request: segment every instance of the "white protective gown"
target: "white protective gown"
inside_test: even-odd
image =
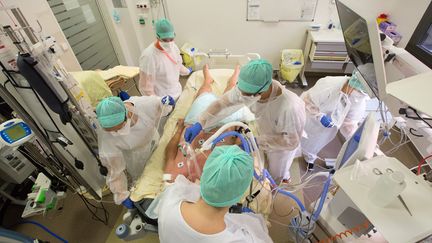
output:
[[[155,43],[152,43],[144,50],[140,58],[140,76],[139,87],[141,94],[147,96],[154,95],[162,97],[168,95],[169,95],[176,99],[180,96],[182,89],[179,79],[179,75],[187,75],[191,72],[182,64],[182,59],[178,47],[173,43],[171,51],[160,50],[155,47]]]
[[[141,97],[131,97],[127,102],[134,104],[133,112],[138,118],[137,122],[130,128],[130,133],[126,135],[115,135],[102,129],[98,130],[99,152],[102,164],[107,167],[108,173],[106,180],[107,184],[114,195],[114,200],[116,204],[120,204],[129,196],[128,185],[128,181],[125,173],[125,169],[131,177],[132,180],[136,180],[142,173],[146,162],[158,144],[159,136],[157,129],[158,124],[162,113],[167,113],[166,108],[162,105],[160,97],[152,96],[143,96]]]
[[[306,119],[305,108],[304,102],[295,94],[284,87],[278,82],[273,80],[272,85],[272,93],[266,102],[258,101],[250,102],[246,104],[242,103],[241,99],[236,89],[233,89],[224,94],[220,99],[212,104],[203,114],[200,119],[203,128],[210,127],[216,122],[221,120],[239,109],[245,105],[255,114],[259,131],[257,138],[259,148],[266,152],[269,162],[270,172],[274,179],[278,180],[290,178],[289,170],[294,158],[296,149],[299,147]],[[277,96],[278,90],[282,90],[282,94]]]
[[[349,77],[333,77],[329,76],[319,80],[312,88],[305,92],[301,96],[305,103],[307,116],[305,130],[306,136],[302,138],[301,145],[304,158],[309,163],[314,163],[317,157],[318,152],[325,146],[334,139],[339,129],[345,138],[349,138],[356,131],[358,124],[362,118],[366,108],[366,103],[368,95],[355,90],[349,95],[345,94],[341,90],[344,85],[349,79]],[[334,122],[339,124],[330,128],[324,127],[320,122],[321,116],[324,115],[332,116],[332,114],[340,114],[337,122],[332,118]],[[345,109],[341,105],[341,98],[347,100]],[[342,110],[347,110],[344,113]]]
[[[249,213],[239,214],[232,214],[228,213],[225,217],[226,229],[220,233],[209,235],[198,232],[189,226],[183,218],[181,213],[180,206],[183,201],[196,202],[200,199],[200,186],[187,180],[182,174],[176,178],[175,183],[167,187],[164,192],[160,195],[159,204],[157,207],[159,234],[160,243],[198,242],[205,243],[267,243],[272,241],[268,234],[268,230],[263,217],[258,214]]]

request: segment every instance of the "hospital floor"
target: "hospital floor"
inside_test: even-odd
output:
[[[90,215],[78,196],[70,193],[64,202],[63,209],[58,215],[48,218],[41,216],[32,217],[31,219],[40,222],[56,233],[70,242],[115,243],[125,242],[115,237],[115,229],[122,221],[122,216],[124,212],[123,207],[106,203],[105,205],[110,215],[109,222],[107,226],[99,222],[92,220],[92,216]],[[278,195],[275,198],[272,212],[269,218],[271,225],[269,229],[270,235],[275,243],[281,243],[292,242],[287,225],[292,217],[296,212],[290,213],[291,209],[296,206],[291,199]],[[409,144],[403,146],[392,155],[400,160],[410,168],[418,163],[418,155],[415,154]],[[57,240],[41,230],[32,225],[19,225],[12,228],[15,230],[29,236],[52,242],[59,242]],[[305,203],[308,206],[316,200],[321,191],[322,187],[319,177],[311,183],[318,185],[297,194]],[[336,139],[327,145],[319,155],[321,158],[335,158],[342,144],[341,140],[338,136]],[[291,168],[292,179],[293,183],[299,182],[300,178],[305,172],[306,165],[303,159],[299,156],[294,162]],[[2,220],[4,225],[9,226],[16,224],[17,220],[16,215],[20,215],[22,208],[15,206],[11,206],[8,210],[6,217]],[[149,233],[142,239],[131,241],[132,243],[139,242],[150,243],[159,242],[157,234]],[[292,89],[292,84],[287,87],[299,95],[304,89],[298,88]],[[391,148],[391,144],[385,144],[380,148],[385,151]],[[311,87],[317,79],[313,77],[308,79]],[[395,131],[392,135],[397,142],[398,135]],[[317,164],[323,166],[322,161]],[[320,166],[316,166],[317,170],[320,170]]]

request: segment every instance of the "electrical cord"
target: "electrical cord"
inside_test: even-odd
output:
[[[429,155],[423,158],[419,163],[417,167],[417,175],[420,175],[421,171],[421,170],[423,163],[425,163],[427,159],[432,158],[432,154],[430,155]]]
[[[100,205],[101,203],[101,207],[98,207],[89,202],[82,194],[82,192],[77,193],[77,194],[80,198],[88,210],[91,214],[92,215],[92,219],[103,223],[103,224],[108,225],[109,218],[109,214],[101,201]],[[98,209],[104,210],[103,211],[104,215],[104,219],[102,219],[97,215]],[[79,185],[79,184],[76,180],[76,178],[72,177],[73,180]],[[91,210],[90,207],[90,206],[95,209],[95,211]]]
[[[420,115],[417,111],[417,110],[411,107],[410,107],[414,112],[420,120],[421,120],[427,125],[428,125],[429,128],[432,128],[432,125],[426,121],[427,120],[420,116]]]
[[[403,108],[399,109],[399,114],[404,114],[406,118],[409,118],[415,120],[421,120],[422,118],[422,117],[414,116],[412,116],[408,115],[407,110],[411,110],[415,112],[417,112],[415,111],[417,110],[412,107],[408,106],[407,108]],[[432,118],[423,118],[425,120],[432,120]]]
[[[24,220],[17,224],[32,224],[37,226],[45,231],[60,241],[64,243],[68,243],[68,241],[56,234],[49,229],[47,227],[40,223],[32,220]]]
[[[408,170],[413,171],[415,169],[419,170],[418,169],[418,166],[417,165],[413,167]],[[429,164],[425,163],[427,164],[423,164],[422,163],[421,168],[425,166],[429,166]]]
[[[418,131],[414,128],[410,128],[409,130],[410,134],[416,137],[424,137],[424,135],[413,133]]]

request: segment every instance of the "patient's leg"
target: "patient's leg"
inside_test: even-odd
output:
[[[228,81],[227,85],[224,91],[224,93],[225,93],[230,90],[236,85],[240,71],[240,67],[241,66],[237,65],[232,75]]]
[[[184,121],[183,119],[179,119],[177,123],[177,130],[176,132],[169,142],[165,150],[165,162],[164,171],[168,164],[174,161],[176,157],[178,152],[178,148],[177,147],[180,141],[182,133],[185,127],[184,125]]]
[[[212,92],[212,88],[211,85],[214,81],[210,74],[208,64],[206,64],[203,68],[203,70],[204,80],[202,85],[198,91],[196,95],[196,97],[200,96],[202,93],[206,93],[206,92],[210,93]]]

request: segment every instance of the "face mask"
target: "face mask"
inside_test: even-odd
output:
[[[127,119],[126,124],[120,129],[116,131],[111,132],[112,135],[115,136],[123,136],[128,135],[130,134],[131,124],[131,119]]]
[[[173,44],[172,40],[171,42],[164,42],[160,41],[160,43],[159,41],[160,45],[164,50],[169,51],[172,49]]]
[[[238,96],[240,102],[245,104],[246,105],[250,105],[257,102],[257,101],[261,99],[261,95],[249,96],[243,95],[241,91],[236,87],[236,92]]]
[[[367,96],[367,94],[361,91],[356,90],[352,90],[354,91],[350,94],[350,97],[354,99],[356,101],[357,101]]]

